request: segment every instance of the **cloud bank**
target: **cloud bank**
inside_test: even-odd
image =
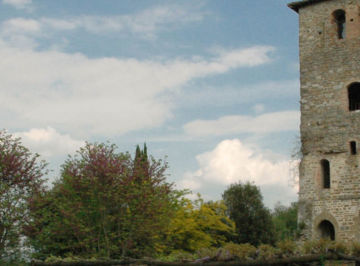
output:
[[[143,10],[137,13],[128,15],[108,16],[83,15],[74,17],[62,18],[57,18],[41,17],[37,19],[13,18],[3,22],[1,27],[4,36],[10,36],[16,34],[20,34],[31,36],[38,36],[37,33],[41,31],[44,34],[49,35],[55,31],[67,31],[82,30],[93,34],[122,33],[132,34],[141,38],[150,39],[156,38],[158,32],[174,30],[180,26],[201,21],[208,15],[206,12],[201,12],[192,7],[176,5],[168,5],[166,6],[158,6]],[[9,4],[17,8],[26,8],[31,2],[31,0],[3,0],[3,3]],[[36,25],[36,31],[33,30]]]
[[[72,154],[82,146],[86,143],[80,140],[73,139],[67,134],[62,134],[58,132],[53,128],[48,127],[46,128],[33,128],[28,131],[14,133],[14,136],[21,138],[22,143],[32,151],[42,155],[43,157],[61,156],[65,154]]]
[[[35,51],[31,49],[21,49],[12,47],[8,44],[0,41],[0,100],[0,117],[4,118],[4,127],[15,128],[21,125],[28,128],[36,127],[43,128],[49,125],[55,128],[60,128],[66,132],[87,135],[105,134],[110,135],[118,135],[135,130],[150,128],[159,126],[172,116],[172,93],[191,80],[212,75],[224,73],[234,68],[258,66],[270,62],[270,53],[275,49],[267,46],[256,46],[244,49],[230,50],[214,56],[209,59],[198,58],[189,60],[179,59],[174,59],[166,61],[143,61],[130,58],[103,58],[95,59],[89,58],[82,54],[68,54],[56,51]]]

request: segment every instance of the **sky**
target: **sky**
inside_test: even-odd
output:
[[[173,182],[178,189],[190,189],[195,194],[200,193],[205,200],[218,200],[229,185],[238,182],[251,182],[260,187],[266,206],[272,208],[277,201],[285,205],[297,200],[296,163],[291,157],[292,151],[297,148],[300,121],[299,100],[298,15],[287,7],[287,0],[110,0],[64,0],[60,1],[38,0],[0,0],[0,115],[1,127],[21,139],[24,145],[47,161],[52,171],[47,178],[51,181],[59,177],[60,167],[69,154],[73,155],[86,141],[115,143],[121,151],[134,153],[136,145],[146,143],[150,154],[159,159],[166,159],[169,164],[167,181]]]

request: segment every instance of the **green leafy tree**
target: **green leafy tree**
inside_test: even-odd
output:
[[[275,239],[274,231],[270,211],[263,205],[261,192],[258,187],[248,182],[244,184],[240,183],[236,183],[229,186],[222,195],[224,202],[227,207],[227,212],[229,216],[236,224],[236,235],[233,242],[240,243],[249,243],[253,245],[266,244],[270,244],[274,243]]]
[[[146,149],[142,150],[137,146],[135,160],[127,153],[117,153],[115,145],[87,143],[74,157],[70,157],[62,167],[61,178],[56,183],[51,191],[39,195],[32,205],[33,224],[27,228],[28,235],[38,257],[43,258],[50,255],[65,256],[70,254],[85,257],[95,256],[100,257],[117,258],[123,256],[137,257],[154,253],[160,239],[159,235],[165,230],[172,215],[172,200],[173,194],[172,185],[166,182],[165,172],[167,165],[163,161],[148,158]]]
[[[296,238],[299,231],[298,228],[297,221],[298,203],[293,201],[289,207],[277,203],[272,213],[272,218],[275,230],[277,240],[285,240],[290,239],[294,240]]]
[[[0,259],[8,259],[15,256],[20,256],[17,253],[20,247],[20,242],[22,234],[22,228],[29,220],[28,204],[34,194],[42,190],[44,181],[42,178],[46,173],[46,163],[39,160],[39,155],[33,154],[21,144],[20,139],[16,138],[4,131],[0,131]]]

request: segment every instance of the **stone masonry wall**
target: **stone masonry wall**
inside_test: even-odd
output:
[[[299,220],[306,224],[305,237],[310,239],[319,237],[318,226],[321,221],[327,220],[334,224],[336,239],[347,240],[360,240],[360,149],[357,155],[350,155],[350,141],[356,141],[358,148],[360,144],[360,111],[349,111],[348,94],[348,86],[355,81],[360,82],[360,0],[328,0],[306,6],[299,9],[300,23],[300,31],[299,35],[300,51],[301,107],[301,136],[303,157],[300,167]],[[338,40],[337,33],[337,26],[334,19],[333,12],[339,9],[346,11],[346,37]],[[329,189],[323,188],[320,160],[327,159],[330,163],[331,185]]]

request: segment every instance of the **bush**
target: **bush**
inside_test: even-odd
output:
[[[235,257],[239,259],[251,259],[255,258],[256,254],[256,248],[250,244],[249,243],[243,244],[241,244],[227,243],[223,248],[224,251],[228,252],[230,256]]]
[[[50,256],[46,258],[45,262],[48,263],[58,262],[62,261],[62,258],[57,256],[50,255]]]
[[[332,241],[327,239],[320,239],[318,240],[312,240],[304,242],[303,246],[303,250],[304,254],[320,254],[327,253],[328,249],[331,247],[332,243]]]
[[[0,259],[0,265],[3,266],[22,266],[27,265],[29,264],[22,260],[4,260]]]
[[[351,246],[351,255],[356,257],[360,257],[360,242],[353,242]]]
[[[193,261],[195,258],[196,260],[195,255],[185,251],[179,250],[174,250],[172,253],[165,257],[162,257],[158,258],[162,261],[167,262],[178,262]]]
[[[332,242],[329,248],[330,248],[335,251],[339,253],[345,254],[349,254],[350,255],[351,248],[347,243],[340,241],[335,241],[337,242]]]
[[[296,255],[297,251],[297,245],[295,241],[289,240],[284,240],[277,242],[276,246],[279,250],[281,256],[284,257],[290,257]]]
[[[277,257],[278,253],[278,250],[272,246],[267,244],[261,244],[258,248],[258,259],[265,260],[273,259]]]
[[[211,247],[207,248],[202,248],[197,251],[196,252],[196,257],[199,258],[203,258],[208,257],[212,258],[216,257],[219,251],[219,249]]]

